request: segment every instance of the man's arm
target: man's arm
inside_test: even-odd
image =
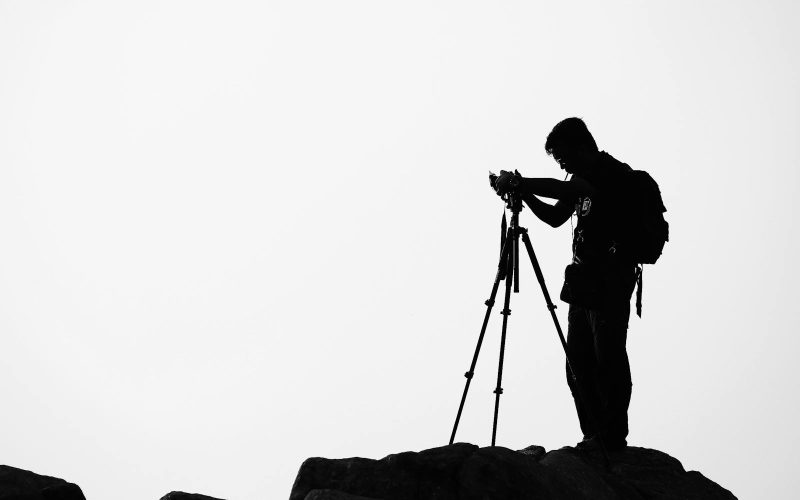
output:
[[[595,195],[596,189],[583,178],[573,175],[568,182],[547,178],[524,178],[507,171],[502,171],[495,183],[495,189],[500,195],[513,189],[541,220],[554,227],[558,227],[568,220],[574,211],[575,204],[580,197]],[[536,195],[559,200],[554,206],[540,200]]]
[[[525,196],[529,194],[566,201],[572,202],[583,196],[592,196],[595,192],[595,188],[587,181],[581,177],[574,175],[567,182],[549,178],[525,178],[506,171],[502,171],[500,175],[495,182],[495,189],[500,195],[513,190]]]
[[[518,186],[516,190],[524,195],[530,194],[574,203],[580,197],[594,195],[595,189],[589,182],[580,177],[573,175],[568,181],[564,181],[548,178],[521,178]]]
[[[534,195],[530,194],[528,195],[523,195],[522,199],[539,219],[553,227],[558,227],[565,223],[571,216],[575,209],[575,201],[559,200],[555,205],[551,205],[541,200]]]

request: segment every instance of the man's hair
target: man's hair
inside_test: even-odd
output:
[[[563,120],[557,124],[548,135],[545,144],[545,150],[549,156],[555,151],[571,150],[584,145],[594,151],[598,150],[596,142],[582,119],[575,117],[571,117]]]

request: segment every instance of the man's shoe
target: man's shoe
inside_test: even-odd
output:
[[[625,439],[604,439],[601,445],[601,440],[599,436],[585,437],[581,442],[577,443],[576,448],[585,451],[600,451],[604,445],[606,451],[611,452],[622,451],[627,448],[627,443]]]

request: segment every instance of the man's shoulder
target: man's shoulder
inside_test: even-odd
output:
[[[601,157],[601,161],[600,163],[608,173],[615,174],[622,174],[627,173],[633,171],[632,167],[625,163],[617,159],[605,151],[600,152]]]

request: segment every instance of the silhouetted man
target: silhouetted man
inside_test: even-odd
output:
[[[577,223],[574,229],[572,264],[567,267],[561,299],[570,304],[568,318],[567,350],[578,381],[578,388],[568,373],[567,380],[574,399],[583,435],[578,447],[593,447],[599,445],[598,436],[609,450],[623,449],[627,446],[628,424],[627,412],[631,394],[631,375],[626,349],[626,340],[630,308],[630,300],[636,281],[637,266],[615,239],[622,211],[630,208],[622,205],[615,191],[620,186],[620,177],[631,170],[629,166],[618,161],[604,151],[599,151],[594,139],[581,118],[567,118],[556,125],[547,137],[545,149],[571,177],[566,181],[543,178],[525,178],[503,171],[497,180],[496,187],[499,195],[514,189],[539,219],[554,227],[559,227],[577,213]],[[542,201],[539,196],[559,200],[553,205]]]

